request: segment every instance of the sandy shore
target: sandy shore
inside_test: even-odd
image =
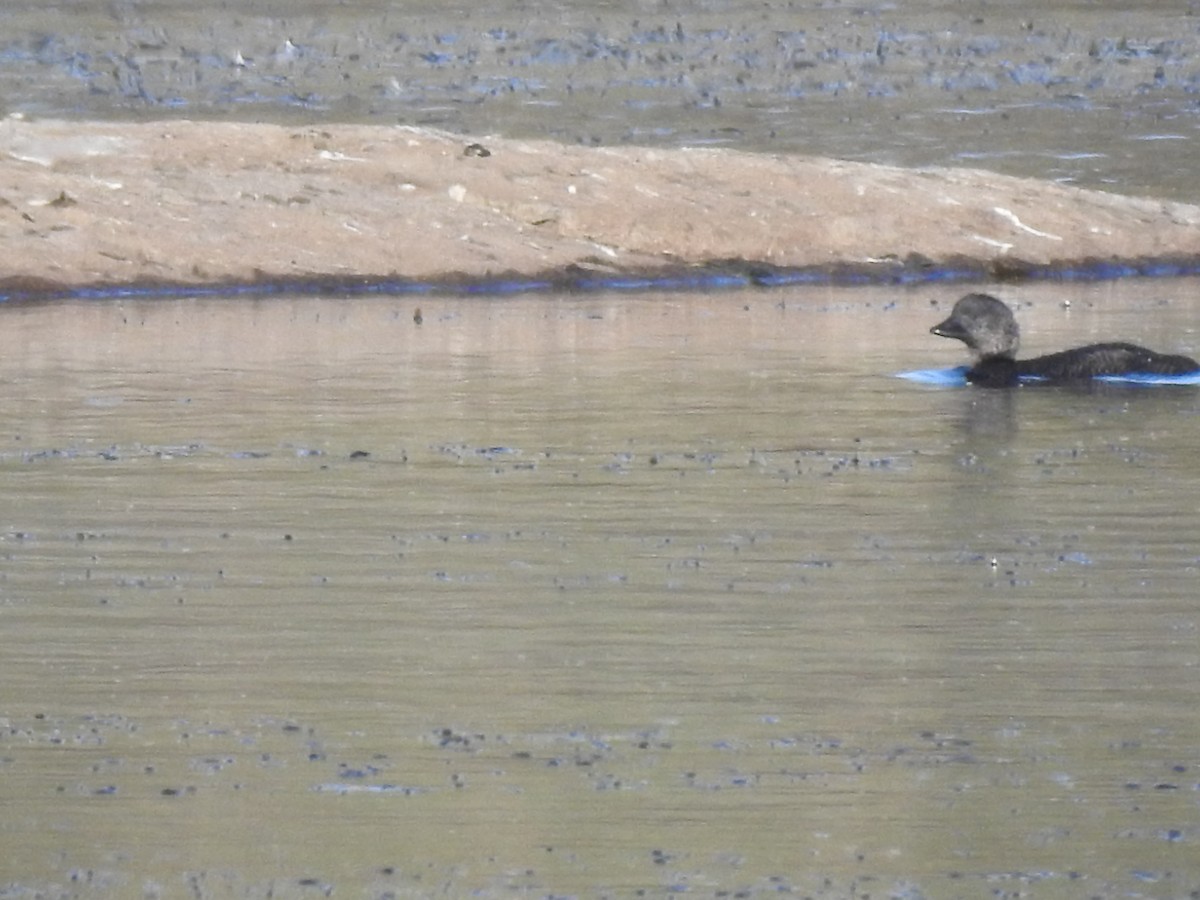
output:
[[[29,121],[15,116],[0,122],[0,278],[41,279],[67,286],[145,281],[194,283],[328,275],[401,276],[421,279],[555,271],[574,266],[617,272],[654,270],[731,259],[785,266],[876,263],[916,254],[934,261],[963,258],[987,264],[1200,255],[1200,206],[1115,195],[967,169],[908,169],[807,157],[757,154],[725,149],[596,148],[490,137],[468,138],[408,127],[343,125],[314,127],[175,121],[144,123]]]

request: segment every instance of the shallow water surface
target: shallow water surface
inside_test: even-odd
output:
[[[1178,896],[1198,887],[1200,470],[1194,465],[1200,394],[1191,387],[987,390],[911,385],[892,373],[961,362],[961,348],[927,334],[959,291],[921,289],[433,301],[391,300],[200,301],[15,307],[4,310],[0,622],[7,644],[0,661],[0,897],[607,896],[694,894],[869,896]],[[1102,337],[1131,338],[1170,352],[1200,353],[1194,281],[1010,288],[1030,354]]]

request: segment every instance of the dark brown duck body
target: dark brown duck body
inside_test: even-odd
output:
[[[1019,343],[1019,329],[1009,307],[995,297],[979,293],[966,295],[957,302],[949,317],[931,329],[932,334],[962,340],[973,353],[973,364],[966,376],[968,382],[986,387],[1014,387],[1024,378],[1053,383],[1078,382],[1098,377],[1137,374],[1162,375],[1185,375],[1200,371],[1200,363],[1186,356],[1162,354],[1128,342],[1099,343],[1023,360],[1016,359]]]

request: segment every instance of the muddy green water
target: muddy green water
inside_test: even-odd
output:
[[[1190,388],[985,391],[914,386],[892,372],[960,362],[960,349],[927,333],[960,291],[875,289],[628,297],[80,304],[6,309],[0,343],[0,631],[0,897],[395,897],[854,896],[1182,896],[1200,886],[1200,695],[1200,470],[1195,461],[1200,393]],[[1198,353],[1194,281],[1013,289],[1030,354],[1100,337],[1128,337],[1166,350]]]

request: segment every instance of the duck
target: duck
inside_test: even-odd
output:
[[[931,334],[962,341],[972,352],[972,364],[965,374],[969,383],[984,387],[1003,388],[1016,386],[1024,380],[1051,383],[1076,383],[1102,376],[1117,376],[1134,374],[1179,376],[1200,372],[1200,363],[1187,356],[1161,353],[1127,342],[1098,343],[1022,360],[1016,359],[1019,346],[1019,329],[1011,309],[1000,299],[986,293],[970,293],[957,300],[948,318],[930,328]]]

